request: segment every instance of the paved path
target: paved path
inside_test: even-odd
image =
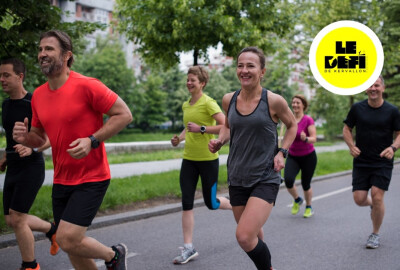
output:
[[[118,178],[122,178],[136,175],[149,174],[159,173],[174,170],[179,170],[181,165],[181,159],[175,159],[171,160],[158,161],[140,162],[136,162],[120,164],[110,164],[111,175],[113,179]],[[342,142],[331,146],[317,146],[316,151],[317,153],[333,151],[348,149],[346,144]],[[53,170],[46,170],[45,176],[45,180],[44,185],[48,185],[52,184],[53,178]],[[227,159],[227,155],[220,155],[220,165],[226,164]],[[5,174],[0,174],[0,190],[2,190],[4,182],[4,178]]]

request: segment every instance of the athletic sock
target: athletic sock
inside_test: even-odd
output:
[[[193,244],[191,243],[187,243],[189,244],[184,244],[184,248],[192,250],[190,249],[193,249]]]
[[[307,205],[306,208],[312,208],[312,206],[311,205]]]
[[[299,195],[295,200],[296,203],[299,203],[302,199]]]
[[[22,267],[25,268],[31,268],[33,269],[37,267],[37,263],[35,259],[34,261],[30,262],[27,262],[23,261],[22,263]]]
[[[55,234],[57,229],[54,223],[50,223],[51,225],[51,226],[50,230],[46,233],[46,237],[50,239],[51,239],[51,237]]]
[[[247,254],[254,263],[258,270],[270,270],[271,268],[271,255],[269,250],[266,244],[262,240],[258,238],[258,242],[256,246],[252,251],[246,252]]]

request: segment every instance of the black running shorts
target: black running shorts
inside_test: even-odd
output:
[[[106,193],[108,187],[110,183],[110,179],[98,182],[90,182],[77,185],[67,186],[69,185],[54,184],[52,193],[53,211],[54,220],[57,226],[61,220],[63,220],[73,224],[85,227],[89,227],[94,219]]]
[[[352,174],[353,178],[352,183],[353,187],[353,191],[358,190],[364,190],[368,191],[373,185],[383,190],[387,191],[391,180],[392,174],[392,168],[379,167],[375,168],[371,167],[354,167]]]
[[[230,202],[232,206],[246,206],[247,202],[250,197],[256,197],[261,199],[271,204],[275,204],[280,185],[271,183],[259,183],[251,187],[233,186],[229,186],[229,190]]]
[[[23,213],[28,213],[35,199],[38,192],[44,181],[45,174],[44,159],[41,157],[36,159],[10,160],[7,161],[7,170],[6,172],[3,190],[3,205],[4,215],[9,215],[9,209],[11,209]]]

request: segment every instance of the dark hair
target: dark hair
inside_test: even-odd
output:
[[[260,48],[256,47],[252,46],[254,47],[247,47],[241,50],[237,56],[237,62],[239,57],[242,53],[248,52],[251,52],[257,55],[259,58],[261,69],[264,69],[266,60],[263,52]]]
[[[0,65],[10,64],[13,65],[13,71],[18,75],[22,73],[23,75],[23,80],[25,79],[26,69],[24,62],[22,60],[15,58],[5,58],[7,59],[3,59],[0,61]]]
[[[187,73],[188,74],[192,74],[198,77],[199,81],[205,83],[204,87],[206,86],[209,80],[209,76],[207,71],[204,67],[200,66],[193,66],[191,67],[190,67]]]
[[[40,36],[40,42],[43,38],[54,37],[59,41],[62,52],[62,54],[64,54],[69,51],[73,52],[73,48],[72,44],[71,39],[68,34],[59,30],[50,30],[50,31],[42,33]],[[67,67],[71,67],[74,61],[73,55],[72,54],[67,63]]]
[[[308,107],[308,103],[306,99],[303,95],[299,94],[298,94],[292,97],[292,102],[294,98],[295,99],[296,98],[300,99],[304,107],[303,111],[307,111],[306,110]]]

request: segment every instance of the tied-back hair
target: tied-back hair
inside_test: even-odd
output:
[[[50,30],[50,31],[42,33],[40,36],[40,41],[44,38],[53,37],[57,39],[59,41],[61,49],[63,56],[66,52],[70,51],[73,52],[73,48],[71,39],[68,34],[59,30]],[[72,54],[67,63],[67,66],[70,68],[74,62],[74,58]]]
[[[298,94],[292,97],[292,102],[294,98],[296,98],[300,99],[304,107],[303,111],[305,112],[306,111],[308,107],[308,103],[306,98],[302,95],[300,94]]]
[[[238,63],[238,59],[241,54],[247,52],[251,52],[257,55],[259,58],[261,69],[264,69],[265,67],[266,60],[265,56],[263,52],[260,48],[253,46],[249,46],[251,47],[247,47],[241,50],[237,56],[237,61]]]

